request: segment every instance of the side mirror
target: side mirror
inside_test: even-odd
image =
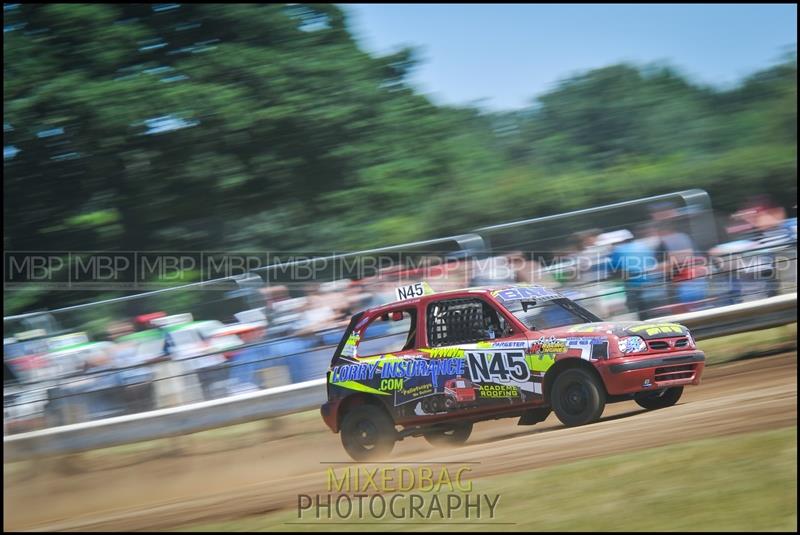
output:
[[[391,320],[394,321],[401,321],[403,318],[403,312],[397,311],[391,313]]]

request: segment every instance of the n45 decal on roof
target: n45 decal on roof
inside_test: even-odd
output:
[[[434,293],[433,289],[425,281],[417,283],[395,288],[395,292],[396,300],[400,301],[416,297],[420,297],[424,295],[428,295]]]
[[[484,382],[503,383],[528,381],[530,377],[530,371],[526,363],[523,351],[465,351],[470,374],[472,381],[478,383]]]

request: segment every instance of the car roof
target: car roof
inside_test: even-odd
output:
[[[557,290],[543,285],[535,284],[525,284],[520,283],[494,286],[483,286],[469,287],[460,289],[443,291],[403,300],[395,301],[366,309],[362,312],[371,314],[394,310],[399,306],[420,302],[426,302],[432,300],[437,300],[443,297],[451,296],[455,297],[473,294],[488,296],[493,297],[491,294],[496,291],[500,291],[518,288],[540,288],[545,289],[555,294],[562,295]]]

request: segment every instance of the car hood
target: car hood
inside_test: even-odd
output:
[[[544,334],[555,336],[605,335],[628,336],[639,336],[647,340],[652,339],[687,336],[690,332],[686,327],[676,323],[644,321],[629,321],[625,322],[604,322],[579,324],[540,332]]]

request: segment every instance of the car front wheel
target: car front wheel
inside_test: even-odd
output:
[[[553,385],[551,393],[551,405],[558,419],[565,425],[570,427],[582,425],[593,422],[599,419],[605,407],[605,391],[599,380],[588,371],[578,368],[573,368],[564,371],[557,376]]]

